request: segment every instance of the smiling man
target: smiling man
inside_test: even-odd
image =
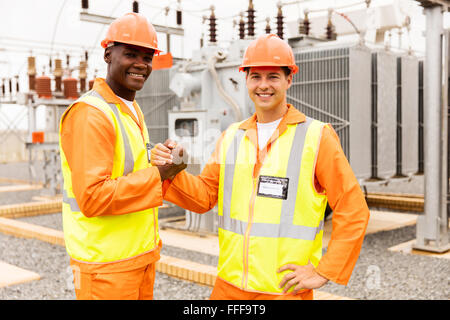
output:
[[[69,106],[61,118],[60,131],[60,147],[62,170],[64,179],[63,202],[63,224],[66,249],[71,258],[76,295],[77,299],[152,299],[155,270],[155,263],[160,257],[161,242],[158,230],[158,206],[162,205],[162,194],[161,181],[185,168],[184,164],[155,167],[150,164],[150,142],[143,114],[135,99],[136,91],[141,89],[151,73],[153,56],[158,53],[156,32],[151,24],[141,14],[129,13],[114,21],[110,26],[105,39],[101,43],[104,50],[104,60],[107,64],[107,79],[97,78],[92,89]]]
[[[232,124],[222,135],[211,158],[199,176],[194,176],[184,171],[164,182],[165,199],[189,210],[200,213],[209,211],[218,203],[218,230],[220,248],[217,279],[210,299],[313,299],[313,289],[320,288],[330,280],[339,284],[347,284],[360,252],[369,217],[369,211],[362,192],[340,145],[339,139],[330,125],[308,117],[286,102],[287,91],[292,84],[294,74],[298,71],[292,49],[275,34],[261,36],[251,42],[244,55],[243,62],[239,69],[246,72],[246,83],[249,95],[254,104],[256,114],[241,122]],[[322,243],[325,209],[327,200],[333,210],[333,228],[326,254],[322,258]],[[171,161],[171,140],[158,145],[152,150],[152,163],[161,164]]]

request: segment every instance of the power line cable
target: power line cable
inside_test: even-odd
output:
[[[53,49],[53,45],[56,34],[57,29],[59,21],[60,18],[63,10],[68,0],[65,0],[61,6],[61,7],[57,16],[57,17],[54,28],[53,33],[51,44],[50,53],[52,54]]]
[[[97,36],[95,41],[92,47],[90,48],[92,48],[89,52],[89,56],[91,56],[93,52],[93,48],[97,47],[101,36],[102,36],[104,30],[106,26],[107,25],[103,25],[100,31]],[[118,0],[115,7],[112,10],[109,15],[109,16],[113,16],[112,15],[122,2],[124,0]]]

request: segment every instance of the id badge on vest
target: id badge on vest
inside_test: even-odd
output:
[[[288,190],[289,178],[276,177],[272,176],[260,176],[258,183],[258,190],[257,195],[260,196],[273,198],[287,200]]]

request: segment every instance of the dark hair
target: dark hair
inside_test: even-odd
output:
[[[286,66],[282,66],[281,68],[283,71],[286,77],[287,77],[291,74],[291,70],[290,68]],[[247,74],[247,76],[250,68],[251,67],[245,67],[244,70]]]

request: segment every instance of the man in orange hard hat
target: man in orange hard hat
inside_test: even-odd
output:
[[[186,165],[151,166],[150,161],[150,142],[143,114],[135,99],[136,91],[140,90],[151,73],[153,56],[160,52],[157,45],[157,36],[153,27],[144,16],[136,13],[129,13],[117,19],[110,25],[105,39],[101,43],[104,50],[104,61],[108,64],[106,79],[96,78],[92,89],[69,106],[61,118],[60,131],[60,148],[62,169],[64,180],[63,203],[63,224],[66,249],[71,258],[76,295],[77,299],[152,299],[155,273],[155,263],[160,257],[161,242],[158,230],[158,206],[163,205],[161,181],[183,169]]]
[[[292,50],[289,45],[274,34],[262,36],[251,42],[244,55],[243,62],[239,69],[246,72],[246,83],[249,95],[255,106],[255,114],[244,121],[230,125],[217,142],[215,151],[199,176],[193,176],[184,171],[164,182],[165,199],[194,212],[208,212],[218,203],[218,230],[220,249],[217,279],[210,299],[313,299],[313,289],[319,288],[330,280],[342,285],[348,282],[358,257],[369,218],[369,211],[358,183],[340,145],[339,139],[330,124],[326,124],[308,117],[286,102],[286,93],[292,83],[293,75],[298,71]],[[326,254],[322,258],[322,243],[325,209],[327,200],[333,210],[333,230]],[[162,164],[170,161],[172,141],[166,141],[165,145],[159,143],[152,151],[152,163]]]

